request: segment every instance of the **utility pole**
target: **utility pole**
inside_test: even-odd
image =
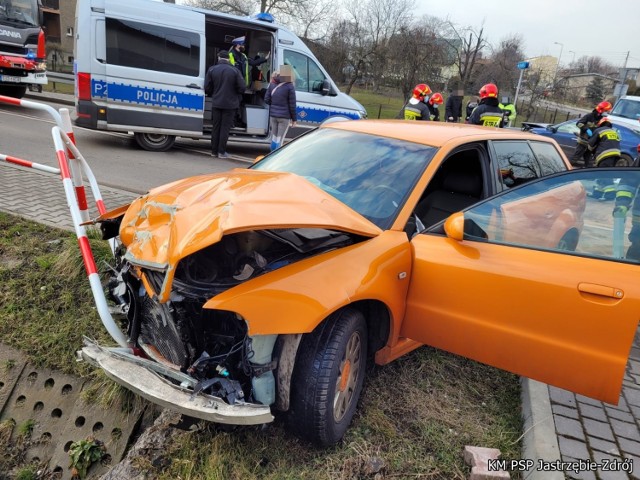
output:
[[[621,80],[617,89],[614,90],[614,94],[616,101],[625,94],[624,88],[628,73],[627,67],[627,63],[630,55],[630,51],[628,51],[626,55],[623,67],[621,73],[620,71],[620,76]]]

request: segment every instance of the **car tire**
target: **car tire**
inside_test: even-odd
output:
[[[634,159],[629,156],[625,154],[622,154],[615,164],[616,167],[629,167],[633,165],[634,161]]]
[[[367,326],[362,312],[351,308],[345,308],[333,314],[324,321],[311,333],[304,336],[299,348],[291,384],[291,406],[289,414],[289,427],[299,437],[323,447],[334,445],[342,439],[353,417],[363,385],[366,369],[367,347]]]
[[[163,152],[169,150],[174,145],[176,136],[171,135],[143,133],[138,132],[134,134],[135,141],[142,149],[154,152]]]

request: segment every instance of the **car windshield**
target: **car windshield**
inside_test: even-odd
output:
[[[37,20],[38,18],[38,6],[36,0],[0,0],[0,23],[3,23],[7,25],[17,25],[19,24],[33,26],[38,26]]]
[[[611,112],[611,115],[615,115],[621,117],[632,119],[640,119],[640,101],[634,101],[627,99],[622,99],[617,102],[614,108]]]
[[[418,179],[435,154],[437,148],[390,138],[325,128],[311,132],[269,155],[251,168],[258,170],[294,173],[301,176],[365,217],[382,229],[389,228]]]

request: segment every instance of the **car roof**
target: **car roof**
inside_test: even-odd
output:
[[[368,134],[413,142],[435,147],[440,147],[454,140],[459,140],[463,137],[467,141],[527,139],[539,141],[543,137],[516,129],[487,127],[465,124],[443,123],[428,121],[384,120],[356,120],[326,124],[321,127]]]

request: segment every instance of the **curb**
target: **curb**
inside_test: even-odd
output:
[[[36,93],[27,91],[24,96],[24,97],[32,100],[47,101],[70,106],[75,106],[75,97],[72,95],[49,92]]]
[[[550,402],[549,391],[547,384],[521,377],[522,397],[522,413],[524,422],[523,431],[523,442],[522,455],[523,459],[534,460],[535,464],[533,468],[524,473],[523,478],[527,480],[564,480],[564,472],[553,472],[538,470],[536,466],[539,460],[555,463],[561,461],[560,451],[556,433],[554,420]]]

